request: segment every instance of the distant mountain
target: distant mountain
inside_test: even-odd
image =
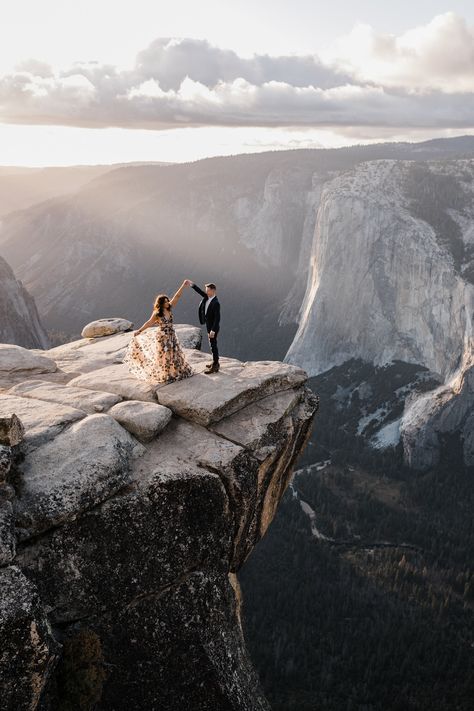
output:
[[[326,150],[299,150],[208,159],[188,164],[166,166],[146,165],[124,167],[106,172],[83,186],[76,194],[60,197],[5,217],[0,234],[0,253],[4,254],[35,298],[47,328],[77,333],[87,320],[106,315],[124,315],[136,323],[148,316],[152,299],[158,291],[171,292],[186,275],[197,281],[217,281],[223,306],[222,351],[244,358],[282,358],[290,346],[299,319],[298,312],[304,297],[316,223],[322,194],[333,181],[362,162],[384,159],[400,160],[455,159],[461,154],[474,156],[474,137],[443,142],[434,141],[418,144],[383,144]],[[196,302],[187,295],[180,306],[180,319],[195,320]]]
[[[91,180],[118,167],[123,164],[113,165],[78,166],[58,167],[31,168],[0,166],[0,218],[13,211],[25,209],[35,204],[63,195],[76,192]],[[156,165],[165,165],[163,162]],[[132,165],[140,165],[139,162]]]
[[[0,258],[0,343],[7,343],[19,345],[28,348],[49,348],[48,338],[39,318],[34,300],[15,276],[6,261]]]
[[[110,166],[75,166],[71,168],[12,168],[4,167],[0,168],[0,218],[13,211],[25,209],[37,203],[46,201],[57,196],[74,192],[95,177],[110,170]]]

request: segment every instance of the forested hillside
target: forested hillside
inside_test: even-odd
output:
[[[467,469],[448,452],[440,466],[420,475],[403,467],[398,449],[382,455],[351,433],[348,412],[336,407],[322,376],[312,382],[323,395],[313,437],[313,445],[287,493],[272,526],[243,569],[240,579],[244,595],[244,620],[246,639],[274,711],[416,711],[469,711],[474,697],[474,578],[473,471]],[[309,465],[310,457],[325,463]],[[308,515],[308,505],[315,512],[312,521]]]

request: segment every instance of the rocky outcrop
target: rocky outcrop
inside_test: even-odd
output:
[[[466,465],[470,467],[474,466],[474,357],[468,355],[461,364],[456,374],[445,384],[408,404],[403,415],[400,425],[402,443],[407,464],[415,469],[426,470],[439,463],[445,441],[454,439],[455,448]],[[451,457],[453,451],[451,445]]]
[[[49,344],[47,335],[40,321],[33,297],[26,291],[21,282],[16,279],[14,273],[5,260],[0,257],[0,343],[15,344],[29,348],[47,348]]]
[[[239,617],[240,598],[235,574],[268,527],[291,476],[293,463],[305,444],[317,403],[305,386],[306,375],[297,367],[275,362],[242,363],[223,357],[220,373],[208,377],[203,371],[208,358],[193,348],[184,350],[196,373],[191,379],[158,387],[129,381],[121,360],[131,333],[121,333],[107,337],[75,342],[44,353],[55,367],[40,373],[10,371],[10,387],[0,392],[0,415],[6,418],[0,456],[4,490],[0,512],[0,670],[3,708],[10,710],[71,708],[126,709],[261,711],[268,708],[246,653]],[[184,346],[199,344],[198,329],[176,327]],[[14,412],[25,427],[15,430]]]

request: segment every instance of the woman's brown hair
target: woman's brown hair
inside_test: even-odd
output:
[[[161,294],[156,297],[154,304],[154,309],[155,315],[159,317],[163,317],[164,313],[164,306],[166,301],[170,302],[169,301],[169,297],[165,294]],[[171,309],[171,304],[170,307]]]

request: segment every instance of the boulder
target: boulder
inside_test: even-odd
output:
[[[76,374],[86,373],[109,365],[121,363],[127,346],[132,336],[130,331],[95,339],[83,339],[64,344],[51,349],[47,353],[49,357],[53,358],[61,369],[67,373]]]
[[[92,391],[87,389],[39,380],[29,380],[16,385],[8,391],[8,394],[28,398],[65,405],[79,409],[89,414],[100,412],[105,412],[120,401],[120,396],[111,394]]]
[[[103,414],[96,414],[74,424],[63,433],[29,453],[22,464],[21,497],[14,499],[14,505],[17,525],[25,530],[23,537],[36,534],[75,516],[99,503],[124,487],[131,480],[129,475],[131,460],[144,452],[143,447],[110,416]]]
[[[177,324],[175,327],[175,331],[179,342],[182,348],[193,349],[200,350],[202,342],[202,332],[200,328],[185,324]]]
[[[81,334],[83,338],[94,338],[112,335],[117,333],[129,331],[133,328],[133,323],[125,319],[113,317],[111,318],[105,318],[96,320],[86,325],[83,329]]]
[[[3,377],[7,374],[25,373],[25,375],[30,375],[36,373],[51,373],[57,371],[57,365],[52,359],[16,345],[0,344],[0,373]]]
[[[161,432],[167,425],[171,419],[172,413],[169,409],[161,405],[148,402],[136,401],[127,401],[116,404],[108,413],[127,430],[142,442],[149,442]]]

